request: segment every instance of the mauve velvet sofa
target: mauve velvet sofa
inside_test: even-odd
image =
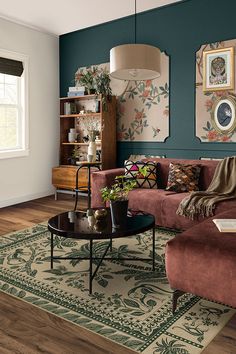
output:
[[[197,164],[201,165],[201,169],[199,183],[199,189],[204,190],[208,187],[213,177],[218,161],[212,160],[192,160],[164,158],[159,159],[154,158],[150,159],[144,159],[144,161],[150,160],[158,162],[158,179],[159,189],[135,189],[129,193],[129,207],[136,210],[141,210],[155,215],[156,225],[163,227],[184,231],[166,244],[166,265],[167,275],[171,288],[176,290],[177,297],[174,299],[174,303],[181,292],[187,292],[235,307],[236,307],[236,233],[220,233],[212,221],[212,218],[200,218],[192,220],[182,216],[176,215],[176,211],[181,200],[189,194],[187,193],[177,193],[165,190],[167,183],[169,167],[170,162],[185,164]],[[92,173],[91,189],[92,187],[92,208],[100,207],[104,205],[102,201],[100,189],[105,186],[110,186],[114,181],[115,176],[124,174],[124,168],[116,168],[118,169],[106,170]],[[214,213],[216,218],[236,218],[236,199],[217,203]]]

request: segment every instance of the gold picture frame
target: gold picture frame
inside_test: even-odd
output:
[[[234,96],[230,95],[227,96],[218,98],[214,103],[211,114],[212,124],[215,129],[222,134],[228,134],[232,132],[236,129],[236,101]]]
[[[218,49],[203,52],[203,91],[231,90],[235,89],[234,88],[234,47],[230,47],[226,48]]]

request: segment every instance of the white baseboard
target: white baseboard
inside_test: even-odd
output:
[[[43,192],[27,195],[19,197],[13,198],[3,201],[0,202],[0,208],[9,206],[25,202],[35,199],[36,199],[48,196],[54,194],[55,190],[56,189],[50,189],[50,190]]]

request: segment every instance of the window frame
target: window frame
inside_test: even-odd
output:
[[[22,142],[20,147],[16,149],[13,148],[4,150],[0,150],[0,159],[14,158],[24,156],[29,156],[29,113],[28,90],[28,80],[29,60],[29,56],[19,53],[13,52],[2,49],[0,49],[0,57],[16,60],[22,61],[24,68],[24,70],[20,78],[21,103],[22,105],[21,119],[21,123],[18,128],[18,133],[20,134],[20,138]]]

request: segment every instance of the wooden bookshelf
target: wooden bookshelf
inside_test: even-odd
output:
[[[80,120],[89,119],[93,118],[99,121],[101,128],[99,139],[96,141],[97,147],[101,152],[101,169],[108,169],[116,167],[116,99],[113,95],[112,100],[107,102],[107,109],[105,110],[102,103],[102,97],[95,95],[84,95],[86,96],[66,97],[60,98],[60,128],[59,165],[52,169],[52,183],[56,189],[74,190],[75,186],[75,176],[78,166],[70,164],[72,154],[75,147],[81,149],[81,153],[85,154],[89,144],[88,142],[84,142],[83,139],[86,134],[81,128],[80,124]],[[86,185],[87,177],[86,167],[79,171],[79,181],[80,185]],[[68,142],[68,134],[71,128],[76,129],[76,134],[78,131],[78,139],[74,142]],[[65,103],[73,104],[73,113],[65,114]],[[96,101],[99,101],[100,112],[95,112]],[[80,113],[82,109],[85,113]]]

